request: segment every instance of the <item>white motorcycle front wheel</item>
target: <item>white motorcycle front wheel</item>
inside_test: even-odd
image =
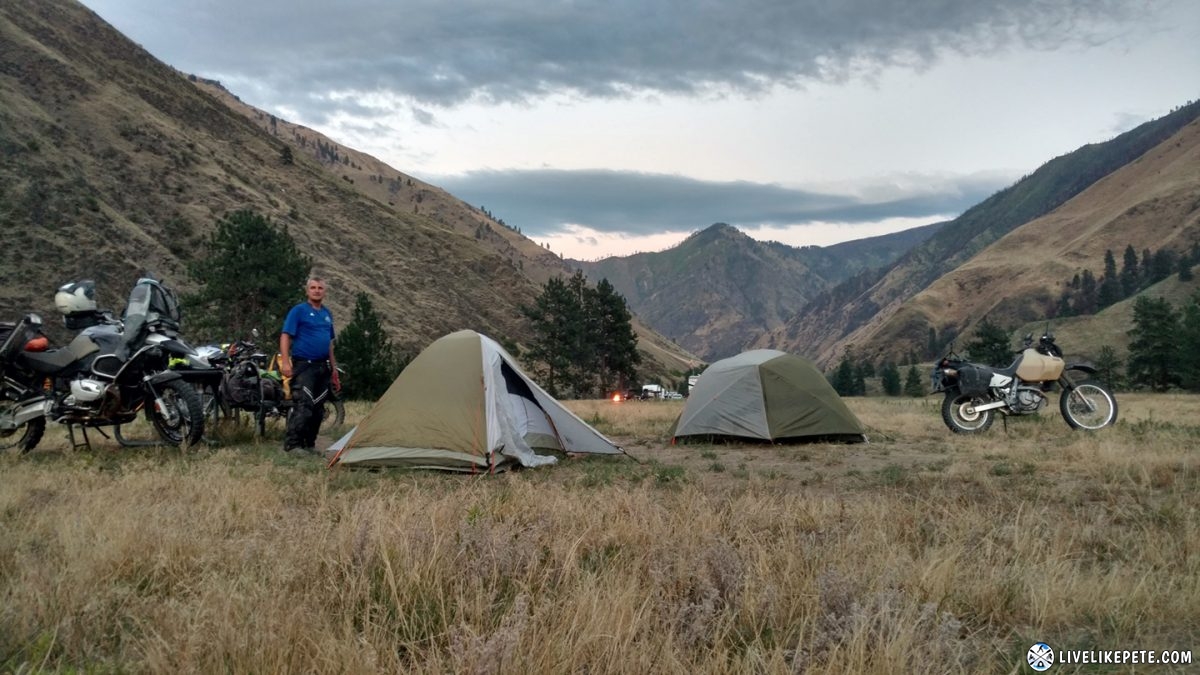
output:
[[[980,401],[975,398],[963,395],[955,389],[946,393],[942,406],[942,418],[947,427],[953,432],[964,434],[982,433],[989,428],[993,420],[993,410],[978,411],[975,407]]]
[[[1118,411],[1116,399],[1107,387],[1097,381],[1085,381],[1068,390],[1063,391],[1060,398],[1060,411],[1068,425],[1074,429],[1094,431],[1110,425],[1116,421]]]

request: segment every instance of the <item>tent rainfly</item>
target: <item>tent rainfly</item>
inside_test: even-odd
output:
[[[691,436],[725,436],[769,440],[802,439],[862,442],[866,440],[864,427],[816,367],[805,359],[778,350],[753,350],[713,363],[701,374],[671,432],[673,439]]]
[[[535,448],[575,453],[620,454],[622,450],[559,403],[522,372],[512,357],[496,341],[468,329],[444,336],[428,346],[400,374],[361,422],[330,448],[336,453],[329,465],[382,467],[396,466],[467,471],[493,471],[514,463],[527,467],[555,463],[556,456],[536,454]]]

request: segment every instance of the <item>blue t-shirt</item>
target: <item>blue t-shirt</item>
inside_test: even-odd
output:
[[[313,360],[325,359],[329,357],[330,345],[335,336],[334,326],[331,312],[324,306],[316,310],[306,301],[293,307],[289,312],[284,323],[282,332],[292,336],[291,356]]]

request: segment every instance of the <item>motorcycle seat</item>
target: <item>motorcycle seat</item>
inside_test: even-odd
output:
[[[23,357],[32,370],[44,374],[52,374],[63,370],[75,362],[99,350],[99,346],[89,338],[81,335],[76,337],[67,347],[41,352],[23,352]]]
[[[54,373],[64,369],[76,360],[74,355],[69,348],[60,348],[43,352],[25,352],[24,357],[31,369],[39,373],[48,374]]]

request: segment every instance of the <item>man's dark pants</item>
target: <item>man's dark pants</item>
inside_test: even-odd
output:
[[[295,448],[313,448],[324,416],[324,402],[329,397],[331,370],[328,361],[310,361],[293,358],[293,375],[290,385],[292,410],[288,418],[284,449],[288,450]]]

